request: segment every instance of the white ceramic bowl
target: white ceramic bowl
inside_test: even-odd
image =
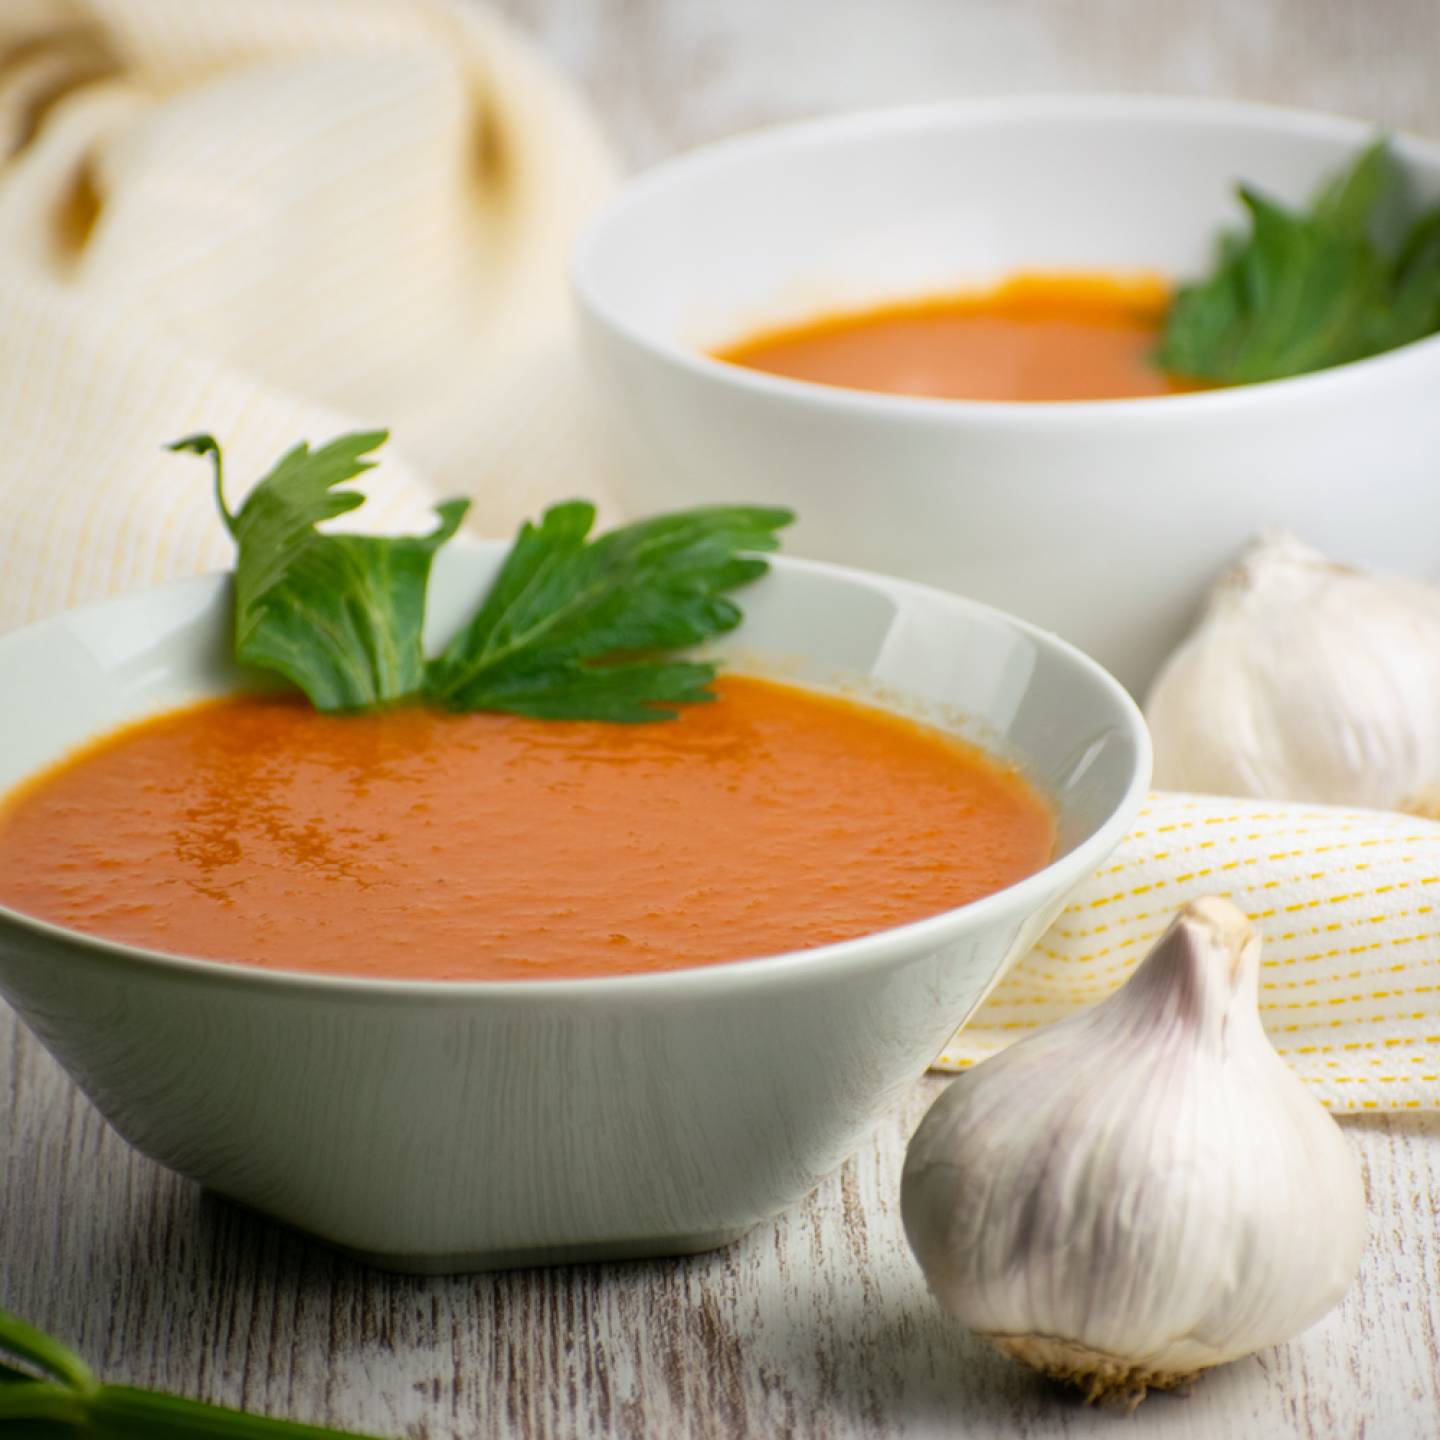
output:
[[[170,957],[79,935],[0,908],[0,990],[113,1125],[143,1152],[219,1192],[387,1267],[424,1271],[699,1250],[722,1243],[801,1197],[846,1156],[898,1090],[920,1073],[997,978],[1126,832],[1149,778],[1149,741],[1134,705],[1112,678],[1070,647],[993,611],[942,592],[825,566],[784,560],[745,594],[746,622],[725,648],[763,657],[789,677],[818,684],[849,678],[969,718],[975,733],[1019,757],[1059,806],[1059,857],[1041,872],[974,904],[901,928],[801,953],[647,976],[530,982],[430,983],[337,978]],[[207,576],[62,616],[0,640],[0,792],[85,740],[145,713],[236,688],[242,679],[227,660],[229,597],[225,580]],[[432,582],[431,639],[439,638],[483,592],[503,547],[456,544],[440,555]]]
[[[721,364],[701,352],[756,328],[867,301],[985,283],[1019,269],[1148,270],[1183,278],[1204,271],[1220,228],[1240,218],[1233,187],[1242,178],[1296,202],[1373,135],[1365,124],[1264,107],[1202,100],[1074,97],[969,102],[847,117],[765,132],[706,148],[634,179],[596,220],[577,250],[573,273],[587,348],[615,429],[629,506],[639,511],[738,498],[786,503],[800,514],[791,550],[949,586],[1059,632],[1097,658],[1139,693],[1190,622],[1207,583],[1261,529],[1279,524],[1351,562],[1432,574],[1440,553],[1440,338],[1308,377],[1219,392],[1125,401],[1024,405],[900,398],[817,386]],[[1405,138],[1396,144],[1422,196],[1440,198],[1440,147]]]

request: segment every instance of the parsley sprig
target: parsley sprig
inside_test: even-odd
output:
[[[591,539],[595,506],[577,499],[552,506],[538,522],[523,525],[483,603],[437,658],[423,652],[426,591],[435,554],[458,530],[469,504],[461,499],[436,506],[437,526],[427,535],[386,537],[322,531],[317,526],[363,505],[361,493],[337,488],[374,465],[368,457],[388,436],[375,430],[343,436],[313,451],[303,443],[288,451],[233,512],[225,500],[222,449],[210,435],[192,435],[169,447],[211,457],[220,512],[236,543],[234,647],[239,662],[278,673],[304,691],[319,710],[360,710],[417,698],[458,710],[499,710],[547,719],[581,719],[636,723],[674,718],[675,706],[713,699],[714,663],[667,656],[733,629],[743,616],[728,594],[769,569],[761,555],[779,547],[776,532],[794,518],[786,509],[738,506],[702,507],[646,519]]]
[[[1387,351],[1440,330],[1440,206],[1420,210],[1406,190],[1405,177],[1388,143],[1382,139],[1364,150],[1349,167],[1324,183],[1307,210],[1292,210],[1246,185],[1238,190],[1249,217],[1248,232],[1223,235],[1214,273],[1178,291],[1155,361],[1170,373],[1221,384],[1240,384],[1308,373]]]
[[[252,1415],[167,1394],[102,1383],[78,1355],[18,1317],[0,1309],[0,1415],[0,1431],[41,1440],[370,1440],[374,1437]]]

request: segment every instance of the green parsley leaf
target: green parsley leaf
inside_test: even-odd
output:
[[[341,437],[313,452],[303,443],[287,453],[233,514],[225,503],[221,447],[208,435],[193,435],[169,447],[212,457],[218,507],[239,548],[235,579],[235,655],[240,662],[280,673],[300,687],[320,710],[364,709],[412,697],[457,710],[493,709],[542,718],[638,723],[675,718],[675,706],[713,699],[714,663],[658,656],[701,643],[740,624],[741,611],[726,595],[769,569],[759,554],[777,549],[776,531],[794,519],[788,510],[737,506],[702,507],[635,523],[591,540],[596,508],[583,500],[560,503],[521,530],[484,602],[437,659],[426,662],[422,648],[426,593],[434,553],[455,534],[469,502],[452,500],[437,507],[440,525],[426,537],[382,537],[324,533],[315,527],[364,503],[360,493],[335,488],[373,465],[366,457],[387,438],[380,430]]]
[[[1216,269],[1208,279],[1179,289],[1155,360],[1170,373],[1223,384],[1249,383],[1311,372],[1382,352],[1440,329],[1440,209],[1416,217],[1405,193],[1403,177],[1387,143],[1381,139],[1362,152],[1350,167],[1325,182],[1306,213],[1294,211],[1245,186],[1238,191],[1250,218],[1249,233],[1222,236]]]
[[[210,435],[193,435],[168,447],[212,456],[218,505],[239,550],[235,574],[235,656],[242,663],[278,672],[303,690],[318,709],[329,711],[371,707],[413,696],[424,682],[424,658],[421,645],[427,583],[434,554],[457,532],[470,502],[454,499],[437,506],[438,528],[424,536],[386,537],[322,533],[316,526],[363,505],[362,494],[335,488],[373,466],[365,457],[386,441],[384,430],[343,436],[313,452],[303,441],[285,455],[232,514],[223,495],[223,456]]]
[[[1440,331],[1440,206],[1417,219],[1402,244],[1395,268],[1395,284],[1391,305],[1381,328],[1382,349],[1392,348]]]
[[[1388,143],[1382,138],[1365,148],[1349,168],[1338,172],[1322,183],[1313,201],[1312,220],[1334,233],[1382,244],[1381,224],[1387,204],[1398,189],[1399,171]]]
[[[769,566],[757,554],[777,549],[776,531],[792,521],[791,511],[775,508],[729,506],[703,507],[637,522],[589,540],[596,509],[584,501],[570,501],[549,508],[538,524],[524,524],[484,604],[427,671],[426,694],[454,709],[497,709],[544,718],[595,719],[633,723],[674,718],[673,705],[712,699],[713,663],[652,660],[649,653],[688,647],[735,628],[742,612],[724,593],[759,577]]]

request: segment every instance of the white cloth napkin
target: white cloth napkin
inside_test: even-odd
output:
[[[1267,1032],[1284,1058],[1325,1104],[1338,1111],[1440,1109],[1440,823],[1386,812],[1158,793],[1151,796],[1116,855],[1076,892],[1064,913],[1036,947],[1013,966],[972,1020],[950,1043],[936,1068],[960,1070],[991,1055],[1027,1032],[1102,998],[1125,980],[1183,902],[1204,895],[1225,895],[1249,915],[1263,935],[1261,1009]]]
[[[448,494],[474,495],[473,525],[502,535],[550,498],[607,495],[588,432],[569,317],[565,258],[579,223],[610,185],[611,165],[594,127],[551,71],[480,6],[435,0],[3,0],[0,28],[0,631],[80,602],[230,562],[202,469],[162,453],[163,442],[202,428],[223,442],[237,495],[297,439],[321,442],[347,429],[390,427],[394,433],[358,528],[426,526],[428,503]]]

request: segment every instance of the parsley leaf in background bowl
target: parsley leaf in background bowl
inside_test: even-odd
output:
[[[1219,385],[1249,383],[1304,374],[1384,352],[1440,331],[1440,207],[1418,210],[1388,142],[1381,139],[1362,152],[1350,167],[1325,182],[1307,210],[1293,210],[1245,185],[1238,192],[1249,214],[1249,232],[1223,235],[1214,274],[1178,290],[1155,361],[1167,372]]]

